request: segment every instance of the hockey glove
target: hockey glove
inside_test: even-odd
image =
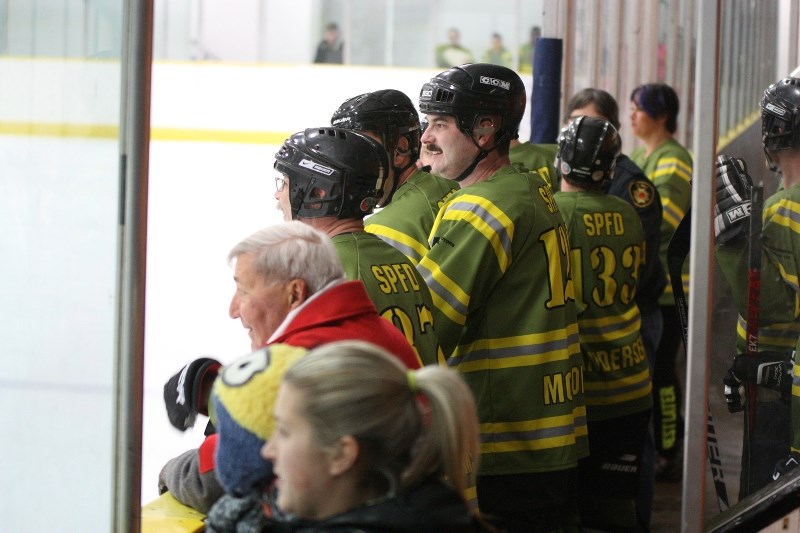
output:
[[[773,472],[772,479],[776,480],[785,474],[797,467],[800,462],[800,455],[796,452],[791,452],[788,457],[780,460],[776,464]]]
[[[741,412],[743,409],[742,399],[745,393],[743,384],[738,380],[733,372],[733,369],[729,369],[723,380],[724,390],[724,394],[728,410],[731,413]]]
[[[751,211],[751,199],[752,180],[748,174],[745,162],[742,159],[721,155],[717,158],[716,167],[715,235],[717,244],[725,244],[748,232],[748,222]]]
[[[164,385],[164,399],[168,417],[173,426],[182,431],[194,426],[195,421],[198,413],[207,415],[208,399],[210,388],[220,369],[222,363],[210,358],[199,358],[186,365]]]
[[[734,363],[731,371],[740,382],[753,383],[758,386],[777,391],[786,396],[791,394],[793,363],[787,355],[777,352],[760,352],[756,356],[744,354],[734,356]]]

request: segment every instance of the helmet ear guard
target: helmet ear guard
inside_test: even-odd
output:
[[[331,216],[339,218],[362,218],[373,211],[377,201],[381,197],[388,172],[388,159],[384,148],[371,138],[359,133],[339,128],[309,128],[290,137],[276,154],[274,168],[289,177],[289,196],[293,220],[299,217],[312,218]]]

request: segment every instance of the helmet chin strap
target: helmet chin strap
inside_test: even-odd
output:
[[[501,135],[501,139],[490,148],[486,149],[480,147],[474,137],[470,133],[470,137],[473,143],[480,151],[472,162],[459,176],[453,180],[457,182],[461,182],[472,173],[477,166],[489,153],[497,148],[503,141],[504,135]]]
[[[776,172],[780,171],[780,166],[776,163],[773,160],[769,153],[769,150],[764,146],[764,151],[766,162],[767,168],[771,171]]]
[[[485,150],[481,149],[481,150],[469,166],[457,177],[455,179],[456,182],[460,182],[462,181],[473,172],[476,167],[488,154],[492,150]]]

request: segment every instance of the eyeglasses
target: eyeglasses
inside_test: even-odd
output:
[[[275,181],[276,187],[277,192],[281,192],[284,188],[288,180],[284,177],[280,176],[282,177],[275,177]]]

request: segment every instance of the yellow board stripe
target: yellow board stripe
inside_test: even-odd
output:
[[[259,144],[274,145],[281,144],[291,136],[291,132],[275,132],[182,128],[153,127],[151,131],[151,140],[167,141],[214,142],[245,144]],[[37,136],[48,136],[78,138],[115,139],[119,137],[119,125],[105,124],[81,124],[26,122],[0,122],[0,135]]]

